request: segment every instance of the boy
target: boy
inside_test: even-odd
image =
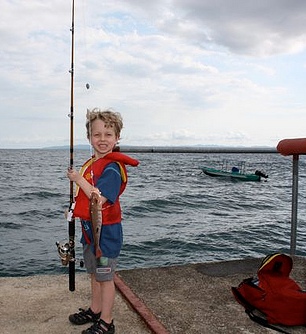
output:
[[[73,215],[81,219],[82,231],[82,238],[84,261],[87,271],[91,276],[91,305],[87,310],[79,309],[80,312],[68,316],[71,323],[78,325],[93,322],[92,326],[82,332],[84,334],[99,334],[106,333],[115,334],[115,327],[113,322],[112,313],[115,297],[115,287],[113,279],[119,254],[121,249],[123,239],[121,221],[121,211],[119,197],[125,189],[127,182],[126,165],[137,166],[138,161],[118,152],[113,151],[119,139],[123,124],[120,114],[108,110],[104,111],[96,108],[87,113],[87,136],[94,151],[93,157],[86,162],[81,169],[80,173],[73,169],[69,169],[67,175],[70,180],[76,183],[76,202]],[[89,200],[93,192],[98,194],[102,212],[102,224],[100,240],[99,244],[102,252],[102,257],[98,256],[95,252],[93,233],[89,204]]]

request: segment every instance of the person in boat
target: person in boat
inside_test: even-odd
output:
[[[234,173],[240,173],[240,169],[238,167],[234,166],[233,165],[231,172]]]
[[[112,315],[115,297],[114,275],[123,240],[121,221],[121,209],[119,199],[127,184],[127,176],[126,165],[137,166],[138,161],[115,150],[123,125],[121,114],[109,110],[103,111],[97,108],[87,112],[87,136],[93,148],[94,154],[82,167],[80,173],[72,168],[68,169],[67,175],[70,181],[76,182],[76,194],[73,215],[81,220],[84,263],[87,271],[91,277],[91,303],[88,309],[79,309],[79,312],[69,315],[70,322],[76,325],[82,325],[88,323],[94,323],[81,333],[85,334],[106,333],[111,334],[116,333]],[[90,212],[92,192],[99,193],[100,215],[102,222],[101,232],[99,236],[99,246],[95,248],[95,221],[99,215],[94,215]],[[96,254],[98,249],[100,253]]]

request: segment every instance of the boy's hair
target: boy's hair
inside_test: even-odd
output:
[[[92,122],[98,119],[102,120],[105,124],[108,129],[109,127],[113,128],[117,137],[120,138],[120,134],[123,127],[123,121],[121,116],[120,113],[111,111],[112,110],[102,110],[98,108],[95,108],[91,110],[87,110],[87,114],[86,117],[87,119],[86,124],[87,134],[87,138],[90,139],[90,135],[91,127]]]

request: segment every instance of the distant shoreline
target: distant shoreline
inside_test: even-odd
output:
[[[248,147],[244,146],[206,146],[202,145],[194,146],[133,146],[123,145],[118,147],[120,147],[120,151],[126,153],[191,153],[278,153],[276,147],[260,146],[252,146]],[[67,145],[62,146],[54,146],[39,148],[28,148],[24,149],[20,148],[6,149],[0,149],[3,150],[68,150],[71,148]],[[73,150],[89,150],[89,145],[75,145]]]

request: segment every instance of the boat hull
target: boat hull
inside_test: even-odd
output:
[[[254,174],[245,174],[237,172],[229,172],[212,168],[207,168],[203,167],[202,170],[206,175],[214,177],[228,178],[237,180],[246,181],[260,181],[261,179],[262,178],[258,175]]]

